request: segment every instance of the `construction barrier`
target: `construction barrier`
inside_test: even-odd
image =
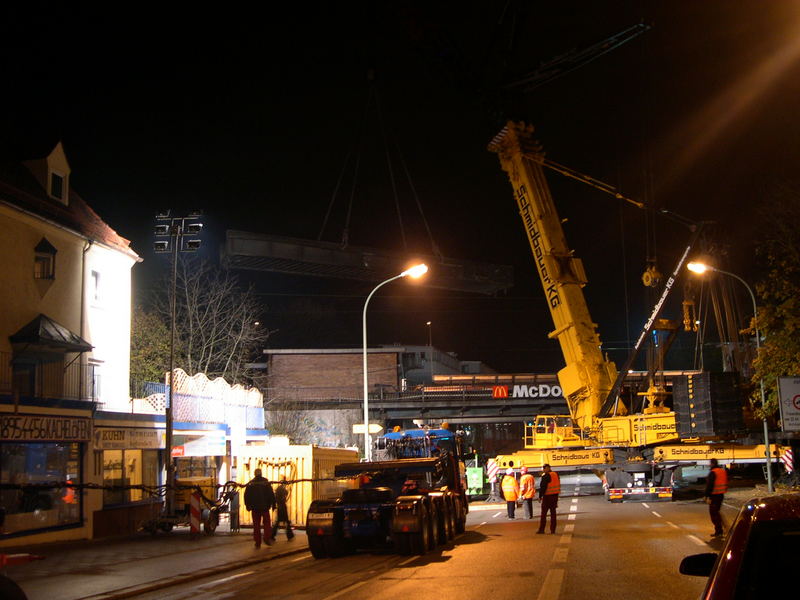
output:
[[[190,496],[190,529],[191,533],[200,533],[201,513],[201,501],[199,493],[193,492]]]

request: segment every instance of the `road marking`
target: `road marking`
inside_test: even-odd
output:
[[[301,560],[305,560],[309,558],[311,556],[309,555],[304,555],[306,556],[301,556],[297,558],[289,560],[291,561],[289,562],[297,562]]]
[[[573,498],[572,501],[572,503],[577,503],[578,501],[578,499],[577,498]]]
[[[242,573],[237,574],[223,578],[198,586],[197,585],[197,589],[206,589],[235,579],[249,575],[254,573],[254,571],[247,571]]]
[[[559,544],[569,544],[571,541],[572,537],[572,533],[569,533],[565,531],[563,535],[560,537]]]
[[[654,511],[651,511],[653,515],[655,515],[656,517],[660,517],[663,516],[658,513],[659,512]]]
[[[649,509],[649,505],[646,503],[642,503],[642,505],[644,508]]]
[[[574,524],[567,524],[566,526],[565,524],[564,531],[565,533],[569,532],[570,533],[574,531]]]
[[[674,528],[680,529],[680,527],[679,526],[675,524],[670,521],[665,521],[668,525]]]
[[[487,524],[487,522],[485,521],[483,522],[482,522],[477,526],[476,527],[476,528]]]
[[[570,512],[576,512],[578,507],[576,507],[578,506],[574,504],[570,506]]]
[[[693,535],[687,535],[687,537],[693,541],[696,544],[700,546],[706,546],[706,543],[695,536]]]
[[[331,600],[339,597],[346,594],[355,589],[364,585],[371,580],[362,580],[364,581],[357,582],[337,592],[322,599],[323,600]]]
[[[496,518],[502,514],[503,514],[502,511],[500,511],[493,515],[493,518]]]
[[[403,566],[419,558],[418,556],[413,556],[399,563],[398,566]]]
[[[568,550],[569,552],[569,547],[557,547],[554,552],[552,561],[555,563],[561,563],[566,562],[567,556]]]
[[[564,576],[564,569],[550,569],[546,576],[539,594],[536,600],[558,600],[559,597]]]
[[[575,520],[576,514],[574,513],[572,513],[568,515],[567,519],[570,520]]]

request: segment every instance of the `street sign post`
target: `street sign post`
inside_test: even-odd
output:
[[[379,433],[383,431],[383,427],[378,424],[370,423],[368,432],[371,434],[375,434]],[[364,434],[364,423],[357,423],[353,425],[353,434]]]

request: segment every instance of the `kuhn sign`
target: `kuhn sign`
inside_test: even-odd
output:
[[[559,385],[540,384],[535,385],[514,385],[509,392],[509,386],[505,385],[492,386],[492,398],[558,398],[562,397],[562,391]]]

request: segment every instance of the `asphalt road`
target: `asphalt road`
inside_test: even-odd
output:
[[[505,509],[479,503],[472,506],[467,531],[453,542],[421,557],[400,556],[387,552],[363,552],[346,558],[315,560],[307,553],[281,559],[138,597],[144,599],[290,598],[316,600],[390,598],[452,598],[481,600],[510,598],[546,600],[590,598],[668,600],[699,597],[704,580],[681,575],[676,571],[683,555],[715,550],[709,535],[711,531],[706,505],[698,501],[643,504],[638,503],[610,504],[600,494],[599,481],[591,475],[562,478],[563,495],[559,503],[559,523],[556,535],[535,535],[539,521],[520,518],[507,520]],[[736,512],[725,509],[729,520]]]

